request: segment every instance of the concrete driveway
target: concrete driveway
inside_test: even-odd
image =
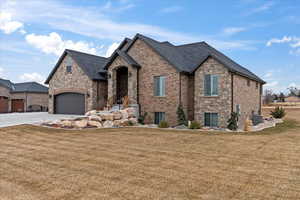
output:
[[[49,114],[46,112],[33,112],[31,113],[14,113],[0,114],[0,127],[4,127],[16,125],[25,124],[36,124],[49,121],[53,121],[63,119],[80,117],[77,115],[71,115]]]

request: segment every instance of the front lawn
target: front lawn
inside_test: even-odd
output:
[[[197,133],[188,131],[183,132],[179,131],[137,128],[105,129],[77,131],[52,129],[25,125],[0,129],[0,199],[28,199],[32,200],[39,199],[47,200],[58,199],[150,199],[264,199],[300,199],[300,128],[297,121],[289,120],[275,128],[271,128],[257,133],[242,134],[228,133]]]

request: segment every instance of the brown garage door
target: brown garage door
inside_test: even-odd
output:
[[[8,98],[3,96],[0,96],[0,113],[7,113],[8,111]]]
[[[11,105],[12,103],[12,112],[24,112],[24,100],[22,99],[13,99]]]

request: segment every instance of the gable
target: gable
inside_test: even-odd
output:
[[[82,68],[78,66],[78,65],[72,58],[72,57],[67,54],[61,59],[60,64],[56,66],[55,71],[51,76],[50,81],[49,79],[48,84],[53,85],[67,86],[70,81],[78,79],[90,80],[89,78],[82,69]],[[71,60],[72,62],[72,69],[71,73],[67,72],[67,65],[68,65]]]
[[[89,54],[84,53],[72,50],[66,49],[61,56],[53,69],[49,75],[44,84],[48,84],[52,78],[52,77],[56,72],[58,68],[62,63],[66,56],[66,55],[70,56],[76,65],[80,67],[84,73],[88,76],[89,79],[94,80],[106,80],[105,74],[98,73],[99,70],[103,69],[105,62],[106,64],[107,58]]]

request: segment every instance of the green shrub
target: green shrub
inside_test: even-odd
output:
[[[231,130],[235,130],[233,131],[237,130],[238,126],[237,121],[238,123],[238,114],[236,112],[232,112],[231,115],[230,119],[227,121],[228,125],[227,128]]]
[[[165,121],[162,120],[162,122],[161,120],[158,126],[160,128],[168,128],[169,126],[169,124]]]
[[[177,119],[178,125],[187,125],[185,126],[189,125],[186,123],[188,123],[183,109],[181,104],[180,103],[177,109],[177,113],[176,111],[177,115]]]
[[[286,114],[284,109],[281,107],[277,106],[273,112],[272,110],[270,114],[275,118],[283,118],[285,115]]]
[[[148,114],[147,112],[144,112],[144,114],[139,116],[138,121],[140,124],[146,124],[144,122]]]
[[[196,121],[192,121],[189,127],[189,129],[200,129],[201,127],[200,123],[199,123]]]

